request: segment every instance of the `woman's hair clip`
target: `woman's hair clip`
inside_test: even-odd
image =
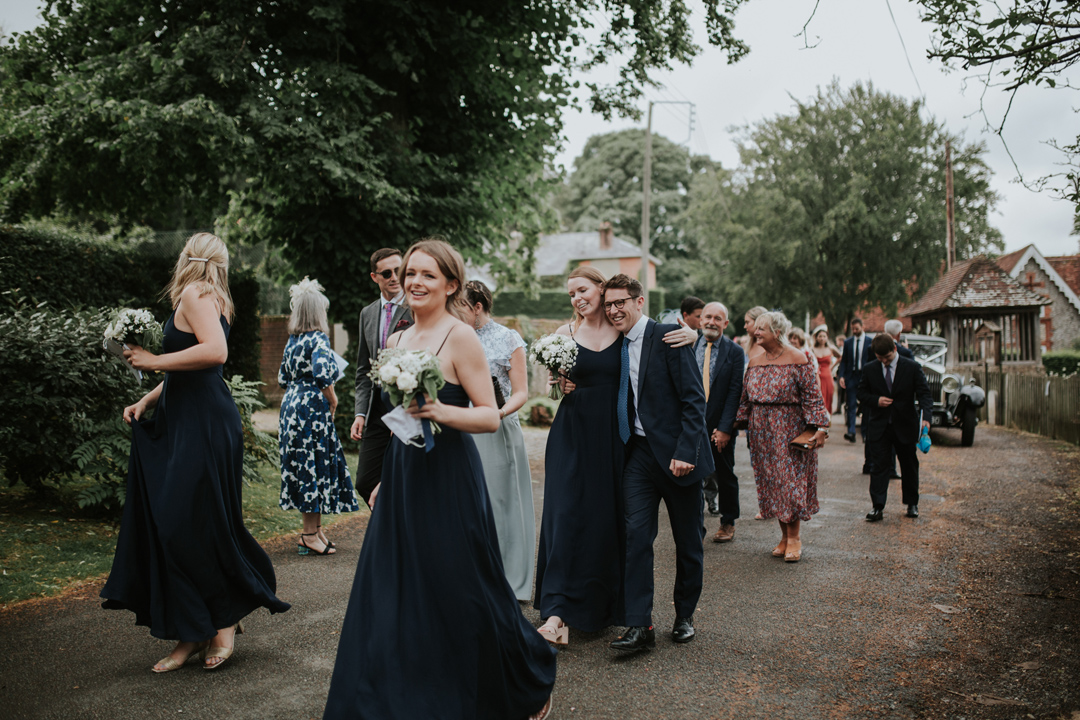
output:
[[[204,258],[194,257],[188,256],[189,261],[201,262],[205,263],[209,262],[209,258]]]

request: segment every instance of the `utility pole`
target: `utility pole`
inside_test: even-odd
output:
[[[946,271],[950,271],[955,263],[954,205],[954,194],[951,161],[951,142],[946,140],[945,151],[945,175],[947,238],[947,264]]]
[[[651,130],[653,106],[661,104],[681,104],[690,106],[690,132],[692,133],[694,104],[688,101],[648,101],[647,125],[645,139],[643,177],[643,198],[641,236],[641,266],[639,274],[639,280],[643,287],[645,301],[644,310],[647,315],[650,311],[648,272],[651,241],[650,212],[651,208],[651,168],[652,146]]]

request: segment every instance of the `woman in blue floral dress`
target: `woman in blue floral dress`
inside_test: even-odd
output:
[[[306,278],[290,288],[292,311],[288,326],[290,337],[284,350],[277,382],[286,389],[280,410],[279,443],[282,478],[280,507],[285,510],[300,510],[303,520],[303,528],[298,545],[299,554],[332,555],[336,550],[321,529],[321,515],[356,511],[358,507],[348,469],[333,421],[337,400],[333,385],[341,373],[329,343],[327,319],[328,300],[317,282]]]

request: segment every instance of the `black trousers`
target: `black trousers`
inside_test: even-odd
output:
[[[358,495],[370,506],[369,499],[373,490],[381,480],[384,456],[393,435],[381,419],[385,411],[380,399],[376,398],[372,404],[371,411],[365,419],[359,451],[358,463],[354,486]]]
[[[873,460],[870,484],[870,495],[874,508],[886,506],[889,481],[894,467],[891,461],[893,454],[900,465],[902,492],[902,500],[905,505],[917,505],[919,501],[919,465],[915,443],[901,443],[897,441],[894,428],[891,423],[886,429],[882,438],[869,442]]]
[[[716,470],[708,475],[703,480],[703,489],[706,502],[716,498],[719,503],[721,519],[721,525],[732,525],[740,516],[739,492],[738,479],[734,471],[734,451],[737,434],[733,434],[731,439],[723,451],[717,451],[715,444],[710,440],[710,446]]]
[[[702,493],[698,482],[685,486],[677,485],[658,464],[645,438],[633,434],[624,477],[626,530],[625,593],[625,621],[628,626],[651,626],[654,590],[654,557],[653,546],[658,530],[658,511],[661,498],[666,505],[676,549],[676,577],[673,596],[677,617],[692,617],[701,593],[703,578],[703,560]]]

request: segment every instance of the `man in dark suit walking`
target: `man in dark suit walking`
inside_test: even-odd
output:
[[[620,273],[604,284],[604,304],[608,319],[623,335],[622,369],[617,416],[620,436],[628,448],[624,479],[626,546],[624,587],[626,632],[610,645],[617,650],[632,651],[656,645],[652,619],[654,589],[653,576],[653,545],[658,529],[659,502],[665,501],[676,547],[676,580],[673,594],[676,616],[671,639],[682,644],[694,638],[693,615],[701,592],[703,575],[702,478],[714,469],[705,424],[705,393],[691,346],[675,349],[662,342],[663,335],[679,326],[660,325],[642,314],[644,299],[640,282]]]
[[[915,359],[912,351],[902,343],[901,336],[903,329],[903,325],[900,320],[890,319],[884,323],[884,330],[894,341],[897,353],[902,357],[910,359]]]
[[[864,423],[874,459],[874,469],[870,482],[870,492],[873,508],[866,518],[870,523],[882,520],[887,497],[890,469],[888,462],[893,450],[900,464],[903,503],[907,505],[907,517],[918,518],[919,487],[918,462],[916,446],[922,428],[929,428],[932,416],[933,400],[921,367],[916,361],[898,356],[893,338],[884,332],[873,339],[872,349],[877,359],[865,366],[857,395],[864,408]]]
[[[411,315],[404,303],[404,293],[399,282],[398,273],[402,260],[401,252],[391,248],[382,248],[371,255],[371,278],[380,288],[380,297],[361,311],[359,323],[359,338],[355,382],[355,419],[350,431],[351,439],[361,441],[355,487],[357,492],[369,506],[371,493],[380,481],[383,458],[392,434],[382,421],[382,416],[390,409],[383,406],[381,395],[368,376],[372,363],[386,343],[387,338],[396,331],[411,325]]]
[[[850,323],[852,336],[845,341],[838,370],[840,386],[846,390],[847,412],[847,430],[843,437],[850,442],[855,443],[855,429],[858,410],[857,391],[862,377],[864,365],[872,361],[870,340],[863,331],[863,321],[856,316]],[[870,474],[872,462],[866,440],[866,426],[864,422],[861,431],[864,443],[864,459],[863,474]]]
[[[701,372],[706,401],[705,421],[715,470],[704,478],[703,488],[706,504],[710,514],[721,518],[720,526],[712,540],[718,543],[730,542],[734,536],[734,523],[740,516],[738,479],[734,471],[734,450],[736,433],[733,426],[742,391],[744,353],[740,347],[723,334],[729,320],[727,308],[719,302],[710,302],[704,306],[701,316],[702,335],[694,345],[695,360]]]

